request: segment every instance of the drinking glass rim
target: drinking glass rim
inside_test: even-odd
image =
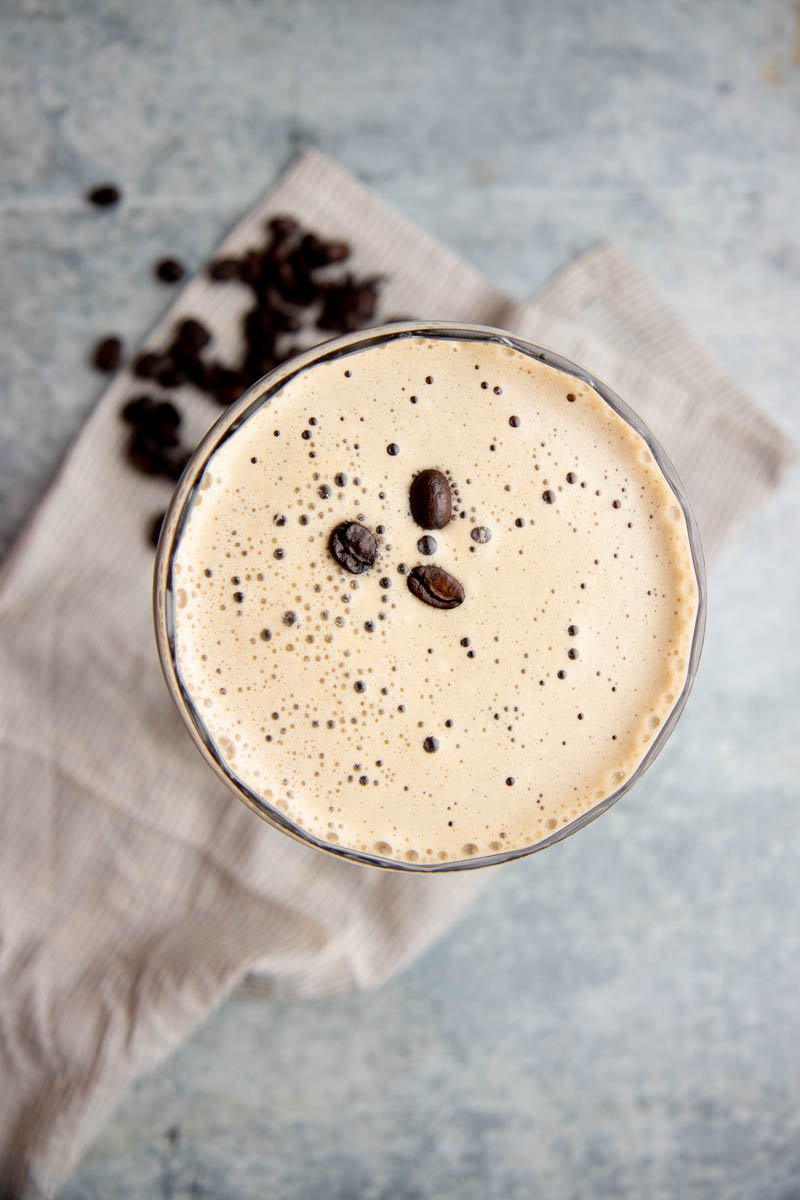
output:
[[[222,413],[200,441],[179,479],[162,524],[154,566],[153,603],[156,644],[165,681],[190,735],[213,770],[247,806],[279,831],[319,850],[359,864],[400,871],[434,873],[467,870],[504,863],[544,850],[580,830],[616,804],[640,779],[664,747],[683,712],[696,675],[704,639],[707,605],[705,564],[698,526],[680,476],[657,438],[630,406],[591,372],[555,351],[496,327],[443,321],[405,321],[386,323],[330,339],[292,357],[254,383]],[[697,609],[686,676],[681,691],[633,774],[609,795],[558,830],[534,844],[498,853],[435,863],[403,862],[326,841],[298,826],[279,809],[256,792],[226,764],[181,679],[177,665],[172,570],[175,555],[208,461],[231,435],[295,376],[312,366],[405,337],[484,342],[506,346],[589,385],[644,440],[679,505],[686,524],[697,591]]]

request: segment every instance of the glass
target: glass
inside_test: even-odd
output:
[[[638,782],[665,745],[683,711],[697,671],[704,636],[707,596],[704,560],[697,525],[681,481],[662,447],[634,411],[606,385],[595,378],[591,373],[557,353],[494,328],[475,325],[464,326],[446,322],[401,322],[371,328],[328,341],[285,362],[252,386],[215,423],[197,447],[178,484],[162,526],[154,571],[154,611],[157,647],[166,683],[195,743],[211,767],[255,813],[282,832],[324,852],[356,862],[400,871],[439,872],[468,869],[506,862],[545,849],[582,828],[609,809]],[[430,864],[402,862],[323,841],[297,825],[235,775],[223,759],[182,682],[175,654],[174,594],[172,572],[174,556],[208,461],[221,444],[294,376],[319,363],[345,357],[371,346],[407,336],[495,343],[509,347],[586,382],[644,439],[679,503],[685,517],[698,591],[698,606],[686,680],[672,710],[654,738],[638,768],[619,788],[568,824],[535,844],[479,857]]]

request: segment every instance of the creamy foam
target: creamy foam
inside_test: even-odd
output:
[[[231,772],[301,828],[333,845],[417,864],[447,862],[534,845],[614,793],[635,771],[684,688],[698,607],[698,592],[684,513],[644,440],[587,383],[501,344],[406,336],[312,366],[290,380],[220,445],[208,462],[173,561],[177,671],[197,712]],[[453,517],[443,529],[425,531],[411,517],[408,488],[426,467],[442,470],[452,483]],[[333,559],[328,544],[332,530],[344,521],[360,521],[378,538],[379,558],[363,575],[351,575]],[[448,612],[424,604],[407,587],[408,571],[419,563],[441,566],[461,583],[466,599]],[[420,553],[424,536],[436,542],[434,553]]]

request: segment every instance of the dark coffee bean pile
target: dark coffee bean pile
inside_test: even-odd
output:
[[[294,338],[300,331],[351,332],[374,322],[378,299],[379,278],[357,278],[349,272],[333,277],[329,268],[350,258],[350,245],[340,241],[325,241],[289,216],[275,216],[266,223],[266,240],[240,256],[214,259],[207,268],[207,279],[216,284],[246,287],[253,300],[243,319],[244,351],[237,360],[224,361],[214,354],[212,331],[192,317],[179,322],[165,348],[140,354],[132,364],[134,375],[153,388],[169,392],[188,383],[226,408],[256,381],[298,351]],[[147,393],[126,404],[120,416],[132,428],[125,453],[130,464],[144,474],[177,480],[190,456],[191,448],[179,442],[180,412],[161,395]],[[93,364],[105,373],[115,370],[121,363],[122,347],[118,338],[106,338],[95,347]],[[178,282],[185,270],[177,260],[163,259],[153,267],[158,280],[169,283]],[[99,207],[117,203],[120,189],[105,184],[89,192],[86,198]]]

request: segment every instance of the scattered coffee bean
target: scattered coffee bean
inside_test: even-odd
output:
[[[448,479],[439,469],[425,469],[413,479],[410,489],[410,504],[412,515],[417,524],[424,529],[441,529],[450,521],[452,514],[452,493]]]
[[[470,535],[472,541],[478,544],[487,544],[491,539],[491,530],[483,526],[476,526],[471,530]]]
[[[334,559],[350,573],[361,574],[367,571],[375,562],[377,555],[377,542],[371,531],[357,522],[345,522],[336,527],[330,535],[329,548]]]
[[[197,354],[211,342],[211,334],[201,322],[194,318],[187,318],[181,322],[178,327],[175,342],[175,346],[189,355]]]
[[[115,206],[121,200],[121,192],[117,185],[110,183],[98,185],[89,190],[86,195],[88,202],[97,207],[103,208]]]
[[[209,278],[215,282],[223,282],[238,278],[240,274],[240,260],[230,257],[212,261],[209,266],[207,273]]]
[[[93,364],[97,370],[106,373],[112,373],[119,367],[122,357],[122,342],[117,336],[109,336],[102,339],[96,344],[93,354]]]
[[[419,565],[413,568],[407,579],[409,590],[419,599],[430,606],[441,609],[452,609],[464,602],[465,594],[462,585],[451,575],[438,566],[432,565]]]
[[[429,535],[426,535],[418,540],[417,547],[418,551],[422,554],[430,556],[436,552],[438,547],[435,539]]]
[[[164,357],[151,352],[144,352],[137,357],[134,363],[133,368],[134,374],[139,378],[150,379],[154,379],[164,364]]]
[[[158,544],[159,538],[164,519],[166,514],[162,511],[154,515],[151,519],[149,527],[149,542],[155,548]]]
[[[156,381],[163,389],[174,390],[189,382],[225,408],[239,398],[251,384],[299,350],[287,340],[301,329],[302,309],[313,309],[304,323],[319,330],[353,331],[373,322],[378,300],[379,278],[356,278],[353,274],[317,279],[316,272],[345,261],[350,255],[350,246],[342,241],[328,241],[301,227],[293,217],[281,214],[268,220],[266,240],[238,255],[214,259],[205,270],[209,279],[221,285],[232,281],[249,289],[255,302],[243,318],[244,350],[239,358],[231,363],[204,361],[203,352],[211,340],[210,331],[192,316],[181,323],[168,346],[159,351],[148,350],[137,357],[133,370],[138,378]],[[148,473],[173,478],[182,470],[187,456],[172,446],[168,456],[153,441],[149,434],[126,449],[131,464]],[[182,263],[166,258],[155,266],[157,277],[165,282],[176,282],[183,273]],[[120,189],[110,184],[93,189],[86,198],[100,206],[118,202]],[[121,345],[116,362],[111,351],[105,351],[96,365],[103,371],[115,370],[121,359]]]
[[[159,261],[155,267],[155,276],[162,282],[171,284],[179,281],[185,275],[185,270],[181,263],[174,259],[167,258]]]

